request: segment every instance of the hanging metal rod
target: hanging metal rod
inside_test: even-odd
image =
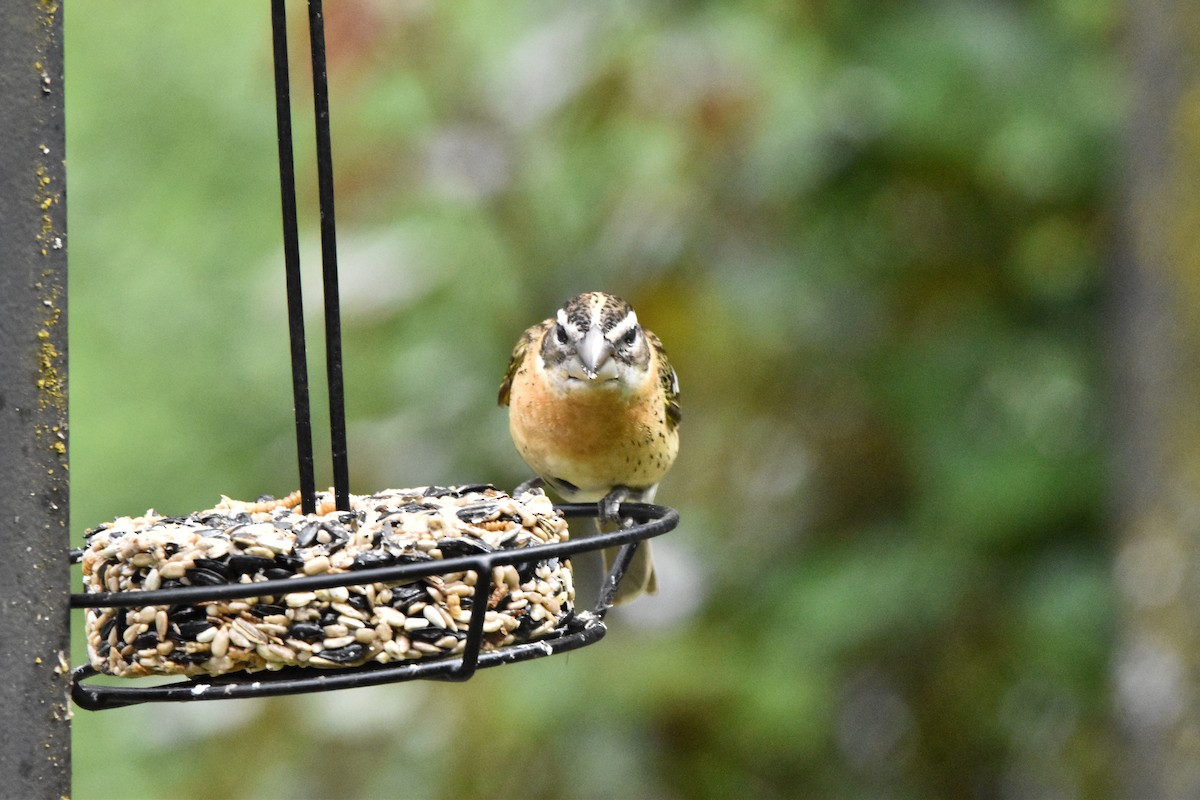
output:
[[[335,502],[338,510],[349,510],[349,483],[339,300],[332,154],[323,13],[321,0],[309,0],[308,4],[313,82],[320,217],[327,373]]]
[[[335,505],[340,510],[349,510],[349,480],[336,242],[336,228],[323,11],[320,0],[311,0],[308,4],[316,134],[316,156],[320,213],[326,368],[330,418],[330,435]],[[271,0],[276,102],[285,265],[297,447],[302,512],[315,513],[315,492],[311,416],[299,251],[285,1]]]
[[[297,451],[302,513],[315,513],[315,479],[302,288],[300,268],[291,114],[285,0],[271,0],[276,111],[283,231],[283,239]]]

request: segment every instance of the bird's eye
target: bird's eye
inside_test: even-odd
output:
[[[557,324],[554,329],[554,333],[557,343],[561,345],[566,345],[568,341],[568,335],[563,325]]]
[[[622,338],[623,343],[627,346],[631,346],[636,342],[638,334],[638,329],[635,327],[629,329]]]

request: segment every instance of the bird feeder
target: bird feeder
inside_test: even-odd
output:
[[[71,697],[82,709],[99,710],[151,702],[181,702],[273,696],[423,679],[463,682],[480,669],[567,652],[599,641],[606,632],[605,616],[640,542],[673,529],[679,521],[675,510],[648,503],[622,504],[621,513],[632,524],[613,532],[573,539],[566,536],[567,520],[600,516],[598,504],[551,505],[540,492],[511,496],[489,485],[426,487],[355,497],[349,491],[329,112],[322,3],[308,0],[316,127],[316,161],[319,191],[326,362],[334,486],[327,494],[315,490],[297,220],[284,0],[272,0],[271,8],[285,271],[300,491],[293,498],[224,504],[186,517],[152,517],[90,530],[87,549],[72,552],[72,561],[84,563],[86,591],[70,595],[71,607],[87,610],[92,649],[111,673],[139,676],[178,673],[178,679],[94,681],[101,673],[91,662],[72,669]],[[567,559],[612,547],[621,548],[592,606],[575,608]],[[438,536],[408,534],[438,528]]]

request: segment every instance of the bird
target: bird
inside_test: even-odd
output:
[[[531,482],[547,485],[568,502],[598,502],[600,531],[618,522],[621,502],[652,502],[660,481],[673,465],[678,452],[681,415],[679,382],[659,338],[641,325],[631,304],[616,296],[599,291],[582,293],[568,300],[553,316],[527,329],[518,339],[499,390],[499,405],[509,407],[509,429],[517,451],[537,477]],[[641,543],[614,597],[615,605],[658,590],[649,543]],[[618,547],[604,550],[606,574]]]

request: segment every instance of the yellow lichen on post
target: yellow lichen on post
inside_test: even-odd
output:
[[[52,330],[59,323],[63,312],[59,302],[63,291],[49,279],[54,273],[47,269],[35,287],[41,296],[41,306],[46,310],[41,325],[35,334],[38,341],[36,385],[38,390],[38,405],[41,410],[52,409],[65,414],[67,408],[65,355],[55,343]],[[63,236],[56,233],[54,209],[61,205],[61,194],[53,188],[52,166],[44,160],[51,152],[45,144],[38,144],[38,162],[35,172],[33,199],[40,213],[41,224],[35,238],[41,256],[47,257],[63,248]],[[61,457],[66,455],[65,436],[60,426],[37,425],[36,435],[55,455]],[[33,68],[41,74],[45,74],[40,60]]]

